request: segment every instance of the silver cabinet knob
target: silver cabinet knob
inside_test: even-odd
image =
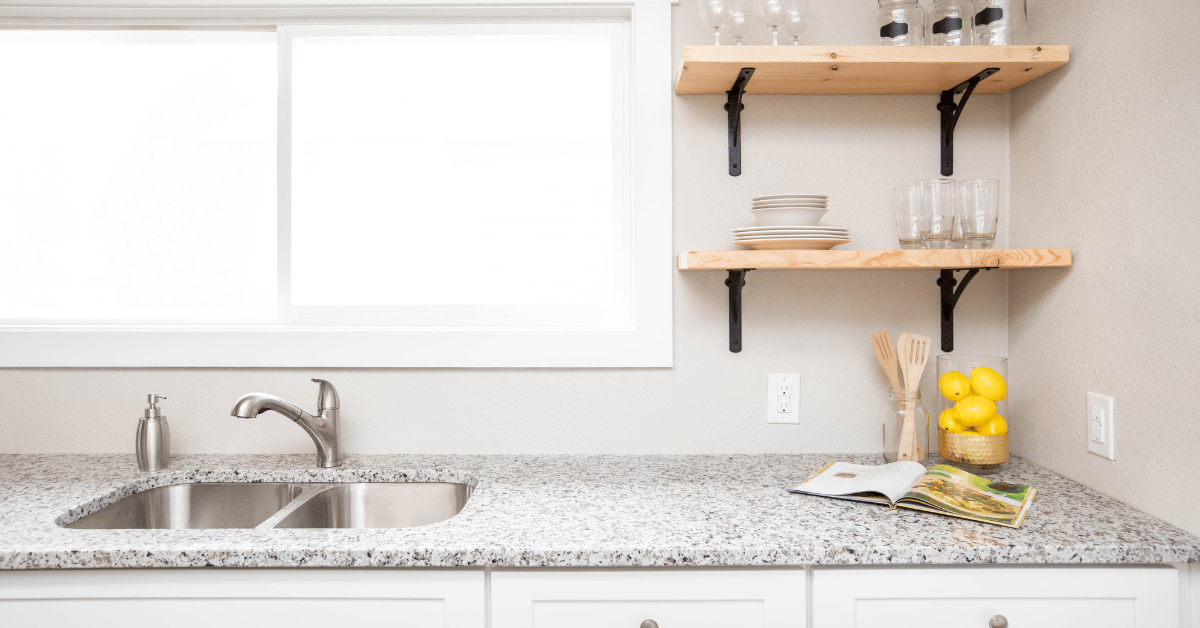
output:
[[[645,620],[640,624],[640,628],[659,628],[658,624],[653,620]]]
[[[988,628],[1008,628],[1008,620],[1002,615],[996,615],[989,621]]]

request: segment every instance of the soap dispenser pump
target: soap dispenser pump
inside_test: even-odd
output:
[[[169,430],[166,418],[157,406],[157,402],[167,398],[156,393],[151,393],[146,396],[149,406],[144,412],[144,417],[139,420],[136,434],[135,445],[139,470],[143,472],[159,471],[168,468],[170,456],[170,443]]]

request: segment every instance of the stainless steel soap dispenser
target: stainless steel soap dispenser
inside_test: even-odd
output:
[[[144,412],[144,417],[139,420],[136,434],[135,445],[139,470],[143,472],[149,472],[162,470],[168,468],[170,457],[170,441],[168,424],[165,416],[160,413],[160,409],[156,405],[159,400],[165,400],[166,397],[155,393],[151,393],[146,396],[149,406]]]

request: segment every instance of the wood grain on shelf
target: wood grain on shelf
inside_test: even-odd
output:
[[[976,93],[1003,93],[1043,75],[1069,61],[1069,47],[1064,45],[1016,46],[905,47],[901,46],[684,46],[683,63],[677,79],[676,94],[721,94],[730,89],[742,67],[754,67],[755,71],[747,86],[746,93],[803,94],[934,94],[953,87],[989,67],[998,67],[1001,71],[980,83]]]
[[[944,269],[991,268],[1012,269],[1072,266],[1072,252],[1068,249],[1007,249],[973,250],[953,249],[949,250],[829,250],[825,251],[795,250],[688,251],[678,255],[678,269],[683,270],[777,269]]]

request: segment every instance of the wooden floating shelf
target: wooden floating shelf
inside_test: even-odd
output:
[[[742,68],[752,67],[756,69],[746,88],[746,93],[779,94],[938,94],[989,68],[1000,68],[999,72],[979,83],[976,93],[1004,93],[1039,77],[1067,63],[1069,59],[1069,47],[1065,45],[926,47],[881,46],[685,46],[675,94],[723,94],[732,87]]]
[[[1071,249],[998,249],[976,250],[951,249],[947,250],[747,250],[721,251],[689,251],[678,254],[678,266],[679,270],[738,270],[745,269],[772,270],[915,269],[953,270],[979,268],[1020,269],[1031,268],[1068,267],[1073,263]]]

